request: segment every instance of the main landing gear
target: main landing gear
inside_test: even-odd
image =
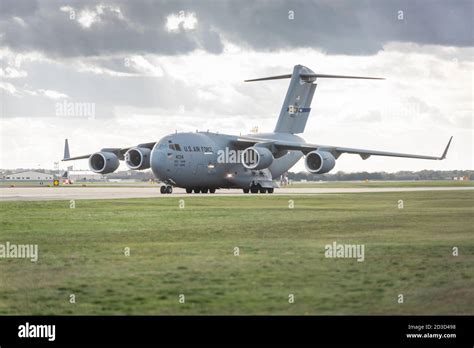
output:
[[[212,194],[213,194],[217,191],[216,190],[215,188],[186,188],[186,193],[188,193],[189,194],[194,192],[195,193],[202,193],[207,194],[208,192]]]
[[[244,188],[243,191],[246,194],[250,192],[253,193],[268,193],[272,194],[274,192],[274,188],[265,188],[263,187],[259,184],[255,185],[253,185],[249,188]]]
[[[160,193],[163,194],[171,194],[173,190],[172,186],[164,186],[164,185],[160,187]]]

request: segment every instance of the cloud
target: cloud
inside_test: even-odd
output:
[[[221,54],[224,41],[262,51],[270,51],[309,47],[321,50],[330,54],[368,55],[377,53],[389,42],[411,42],[422,44],[464,47],[473,45],[472,15],[473,2],[469,0],[450,1],[444,0],[423,1],[419,0],[307,1],[197,1],[130,1],[120,0],[101,3],[90,1],[69,3],[62,1],[25,1],[3,0],[0,18],[0,44],[17,51],[37,50],[52,56],[68,57],[134,53],[147,54],[178,55],[202,49],[214,54]]]
[[[287,80],[250,84],[242,83],[243,79],[290,72],[294,64],[303,64],[320,73],[375,75],[387,77],[387,81],[319,80],[304,138],[310,142],[398,151],[435,154],[446,136],[456,135],[448,167],[458,168],[472,167],[472,86],[473,60],[471,12],[473,2],[417,1],[232,1],[165,2],[151,1],[20,1],[0,0],[0,83],[2,143],[9,150],[1,153],[0,162],[9,167],[25,167],[33,160],[47,167],[60,155],[63,137],[72,139],[75,154],[88,153],[106,146],[127,146],[154,140],[174,131],[210,130],[233,134],[246,133],[256,125],[262,131],[273,130],[287,87]],[[338,163],[337,170],[384,170],[436,168],[437,163],[373,159],[365,161],[348,156]],[[93,118],[56,116],[56,105],[63,102],[93,105],[95,113]],[[403,21],[397,18],[403,10]]]
[[[13,84],[6,82],[0,82],[0,89],[2,89],[5,93],[5,91],[12,95],[17,95],[18,93],[17,89],[16,88]]]
[[[185,30],[178,30],[171,33],[166,29],[166,17],[174,13],[179,14],[178,10],[167,4],[163,8],[153,7],[154,13],[153,21],[148,21],[147,17],[141,18],[130,18],[126,15],[134,15],[133,10],[139,6],[135,3],[126,2],[114,4],[100,5],[84,2],[65,5],[64,2],[54,1],[42,2],[32,7],[31,12],[26,12],[23,6],[17,6],[16,2],[2,1],[2,7],[7,8],[6,12],[0,15],[0,45],[18,52],[39,51],[51,57],[73,57],[138,54],[152,53],[169,55],[186,53],[198,49],[204,49],[209,52],[218,53],[222,52],[222,44],[218,33],[208,25],[196,25],[193,16],[185,15],[186,21],[177,25]],[[20,24],[13,17],[21,18],[25,24]],[[186,30],[195,25],[195,30]],[[146,10],[145,1],[142,10]]]
[[[57,100],[62,99],[69,98],[67,95],[59,92],[58,91],[50,90],[39,89],[37,92],[33,92],[34,95],[42,95],[50,99]]]
[[[56,124],[59,129],[54,136],[61,139],[67,136],[76,142],[76,154],[86,153],[105,146],[127,146],[154,140],[174,131],[212,130],[232,134],[246,133],[256,125],[262,131],[273,130],[288,84],[287,80],[243,84],[242,79],[289,72],[296,61],[320,72],[385,76],[387,81],[319,80],[304,138],[310,142],[395,151],[416,152],[437,155],[437,146],[453,133],[456,141],[465,147],[456,149],[458,158],[453,167],[466,167],[466,159],[472,155],[469,145],[472,129],[472,102],[470,73],[474,67],[472,61],[462,60],[454,61],[451,57],[469,57],[470,48],[450,49],[448,54],[430,46],[415,47],[411,44],[386,45],[377,55],[366,56],[327,55],[313,49],[298,49],[281,52],[260,52],[229,46],[218,56],[200,50],[191,55],[163,56],[154,55],[138,56],[130,62],[134,69],[124,67],[123,60],[92,57],[80,59],[54,60],[46,58],[24,59],[20,67],[28,73],[26,78],[10,79],[6,87],[14,93],[5,92],[2,97],[3,109],[2,125],[5,138],[10,139],[9,133],[21,138],[27,136],[27,128],[13,130],[19,121],[29,125],[45,122],[30,149],[33,153],[41,148],[41,153],[34,157],[47,164],[47,159],[56,154],[42,142],[42,136],[52,136],[46,125]],[[95,107],[95,119],[63,116],[55,117],[55,107],[58,101],[47,97],[41,90],[55,91],[68,97],[66,101],[74,103],[93,103]],[[348,156],[337,163],[340,170],[395,170],[399,168],[425,168],[433,163],[396,162],[357,161]],[[12,155],[21,149],[11,148],[9,154],[3,154],[4,163],[19,163],[26,158]],[[156,75],[148,76],[147,69],[158,69]],[[103,71],[89,70],[85,67],[100,67]],[[26,91],[37,91],[33,95]]]
[[[196,17],[194,13],[185,13],[184,11],[180,11],[179,15],[174,14],[170,14],[166,19],[166,27],[167,31],[172,32],[178,32],[181,30],[192,30],[196,28],[197,22]]]

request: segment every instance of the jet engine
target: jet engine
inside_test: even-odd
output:
[[[335,166],[336,161],[334,157],[331,153],[324,151],[320,151],[316,150],[311,152],[306,155],[305,162],[306,169],[313,174],[323,174],[328,172],[332,170]]]
[[[128,150],[125,155],[125,162],[128,167],[133,170],[141,170],[150,168],[150,157],[151,151],[149,148],[141,147],[136,147]]]
[[[243,166],[248,169],[253,170],[258,170],[262,169],[267,168],[272,164],[274,158],[271,151],[264,147],[249,147],[242,152],[241,157],[241,161]]]
[[[102,174],[106,174],[114,172],[119,166],[119,159],[114,153],[110,152],[100,151],[102,152],[97,152],[93,154],[89,157],[89,165],[90,169],[96,173]]]

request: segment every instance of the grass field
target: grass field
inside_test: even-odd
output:
[[[293,183],[285,187],[296,188],[384,188],[395,187],[399,188],[404,187],[474,187],[474,181],[451,181],[445,180],[447,181],[367,181],[369,182],[361,181],[354,181],[322,182],[301,182]]]
[[[0,202],[0,243],[39,244],[39,260],[36,264],[26,259],[0,259],[0,314],[76,315],[82,314],[275,314],[474,314],[474,191],[428,191],[420,192],[299,196],[186,197],[184,209],[179,208],[180,198],[77,201],[71,210],[69,201],[28,202]],[[365,245],[365,260],[324,258],[324,246],[333,242]],[[452,256],[453,246],[459,247],[459,256]],[[69,303],[70,294],[76,295],[76,304]],[[404,304],[397,303],[399,293],[404,295]],[[234,247],[240,247],[240,256],[234,256]],[[185,294],[185,304],[179,302],[179,294]],[[288,294],[294,294],[294,303],[288,303]],[[126,247],[131,249],[130,257],[123,254]],[[398,200],[403,200],[404,208],[398,209]],[[294,200],[294,209],[289,209],[289,200]]]

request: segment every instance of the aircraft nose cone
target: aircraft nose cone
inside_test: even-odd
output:
[[[154,175],[160,179],[161,180],[165,180],[167,177],[166,171],[167,165],[167,155],[166,150],[159,149],[155,149],[152,153],[151,160],[151,169]]]

